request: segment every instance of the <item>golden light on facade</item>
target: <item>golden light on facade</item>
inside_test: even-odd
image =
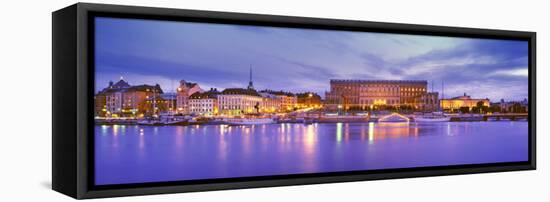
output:
[[[483,104],[483,106],[489,106],[489,100],[485,99],[445,99],[440,101],[440,104],[443,109],[459,109],[462,107],[467,107],[471,109],[471,108],[476,107],[478,102],[482,102]]]
[[[375,99],[374,101],[374,105],[386,105],[387,101],[384,99]]]

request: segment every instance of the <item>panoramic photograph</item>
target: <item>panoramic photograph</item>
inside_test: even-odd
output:
[[[528,42],[524,41],[312,29],[205,23],[97,17],[95,21],[94,149],[95,185],[109,185],[324,173],[518,162],[529,161]]]

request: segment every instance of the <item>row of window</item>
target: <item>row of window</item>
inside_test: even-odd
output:
[[[232,105],[230,106],[222,106],[222,109],[227,110],[243,110],[243,109],[240,105]],[[244,109],[252,109],[254,107],[245,107]]]
[[[207,109],[201,108],[195,108],[191,107],[190,111],[193,112],[213,112],[213,109],[211,108],[205,108]]]
[[[204,103],[196,104],[198,103],[193,103],[189,105],[192,107],[212,107],[215,105],[212,103]]]
[[[426,92],[426,88],[408,87],[403,88],[397,87],[366,87],[368,88],[362,87],[334,87],[333,86],[332,91],[343,91],[348,90],[366,92],[400,92],[398,91],[405,92]]]

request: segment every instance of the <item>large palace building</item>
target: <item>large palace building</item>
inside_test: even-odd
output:
[[[325,108],[330,110],[341,109],[356,109],[363,110],[383,105],[396,107],[401,106],[405,106],[412,107],[416,109],[421,109],[434,110],[438,108],[439,104],[437,92],[427,92],[427,81],[421,80],[330,80],[330,91],[326,93]]]

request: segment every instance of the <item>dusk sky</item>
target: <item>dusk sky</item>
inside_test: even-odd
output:
[[[433,82],[436,91],[441,91],[441,83],[444,82],[446,99],[466,93],[475,98],[489,98],[493,101],[504,100],[522,100],[528,97],[528,43],[523,41],[498,40],[374,33],[231,25],[108,18],[96,18],[96,91],[106,88],[109,81],[118,81],[121,76],[132,85],[148,84],[152,85],[159,83],[165,92],[173,92],[180,80],[199,83],[202,89],[216,88],[221,89],[233,87],[247,88],[249,68],[252,68],[254,85],[257,90],[267,89],[297,92],[314,91],[324,97],[324,92],[329,90],[329,79],[427,80],[430,90]]]

